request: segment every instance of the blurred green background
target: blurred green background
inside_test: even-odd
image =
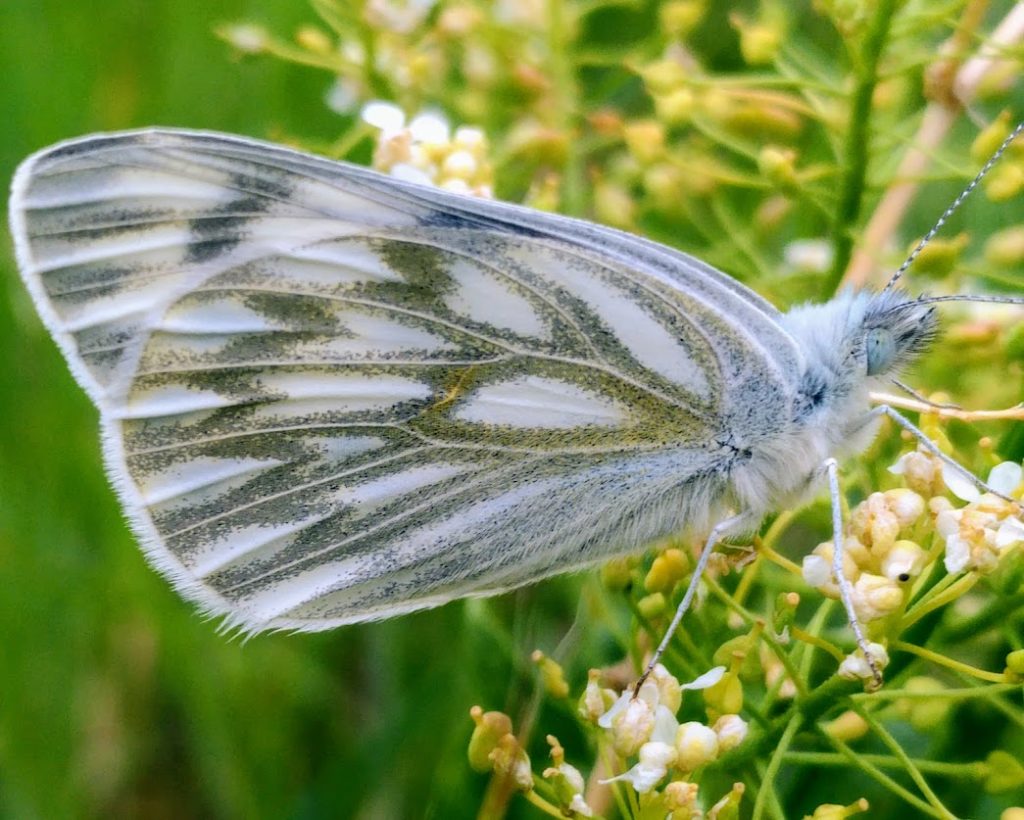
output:
[[[387,622],[311,636],[264,635],[245,642],[220,637],[148,567],[126,527],[101,467],[96,414],[37,319],[6,250],[0,256],[0,420],[0,816],[23,818],[94,816],[195,817],[447,817],[472,815],[487,781],[464,765],[470,705],[478,701],[509,709],[531,687],[513,674],[507,649],[486,627],[493,604],[476,605],[470,618],[463,604]],[[212,33],[215,23],[252,16],[285,33],[314,17],[302,0],[105,0],[101,2],[6,0],[0,6],[0,178],[7,180],[24,156],[54,141],[99,130],[163,124],[265,136],[280,128],[307,136],[336,137],[341,120],[320,103],[331,77],[274,61],[237,62]],[[559,635],[575,613],[575,593],[556,597],[549,621]],[[520,606],[513,595],[494,616],[506,625],[518,622],[514,611],[539,608]],[[521,657],[544,637],[523,635]]]
[[[566,747],[586,745],[562,707],[539,705],[529,654],[535,647],[571,660],[566,671],[577,693],[588,666],[615,663],[630,622],[625,604],[610,611],[593,574],[550,582],[499,599],[456,604],[392,621],[313,635],[263,635],[244,641],[222,637],[147,566],[124,522],[102,471],[96,411],[75,383],[28,301],[8,251],[0,254],[0,492],[0,816],[19,818],[106,817],[265,817],[474,817],[488,782],[465,764],[472,703],[513,714],[518,731],[538,715],[533,768],[543,770],[543,732],[555,730]],[[256,20],[285,37],[315,18],[305,0],[107,0],[100,2],[2,0],[0,15],[0,178],[9,179],[20,159],[49,143],[90,132],[156,124],[224,130],[259,137],[297,136],[327,145],[339,137],[346,123],[322,104],[331,76],[272,59],[238,60],[211,33],[218,22]],[[748,235],[726,230],[722,207],[743,215],[752,191],[713,201],[712,240],[683,239],[720,264]],[[913,215],[908,233],[923,232],[964,183],[964,166],[941,165],[930,206]],[[615,54],[638,19],[651,26],[653,1],[588,32],[595,50]],[[839,798],[832,779],[805,772],[783,784],[802,808]],[[1020,211],[974,198],[953,225],[1012,225]],[[986,713],[975,721],[979,758],[1002,730],[1001,716]],[[647,223],[651,235],[678,237],[690,213],[667,224]],[[764,240],[775,247],[761,260],[771,269],[792,225]],[[951,156],[964,157],[973,131],[962,122]],[[637,82],[617,87],[624,109],[642,93]],[[714,38],[704,38],[704,52],[736,62]],[[972,373],[956,371],[945,380],[970,389]],[[511,817],[537,816],[522,800],[514,800]],[[777,297],[793,282],[760,282]],[[953,16],[936,22],[936,42],[949,31]],[[942,741],[959,749],[961,735],[953,731]]]

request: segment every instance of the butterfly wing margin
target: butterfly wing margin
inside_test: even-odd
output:
[[[153,561],[187,594],[214,612],[229,612],[244,627],[321,628],[428,606],[463,595],[508,588],[603,557],[597,547],[617,539],[619,552],[677,527],[691,514],[710,515],[714,470],[705,442],[713,420],[732,413],[770,412],[787,398],[798,353],[763,300],[697,260],[616,231],[498,203],[470,200],[253,141],[195,132],[151,131],[89,138],[49,149],[26,162],[15,179],[11,216],[21,268],[43,316],[79,378],[103,412],[108,467]],[[387,353],[436,359],[445,373],[459,357],[475,363],[509,353],[490,342],[516,342],[518,356],[548,363],[543,373],[521,367],[459,397],[460,384],[439,378],[427,395],[392,356],[369,383],[314,369],[253,392],[254,379],[236,379],[231,403],[194,389],[195,361],[217,355],[204,330],[264,339],[287,328],[287,305],[239,301],[232,295],[267,257],[299,247],[318,249],[301,259],[307,284],[338,264],[339,249],[347,267],[375,280],[376,296],[402,308],[406,349]],[[346,403],[362,412],[323,423],[337,435],[249,436],[248,450],[199,448],[187,435],[219,436],[251,411],[273,407],[260,424],[281,428],[281,398],[305,390],[303,412],[318,403]],[[621,405],[602,401],[602,378],[639,375],[635,389],[654,397],[653,405],[691,419],[674,430],[672,448],[617,448]],[[595,432],[574,454],[552,449],[565,428],[545,437],[519,429],[503,441],[485,441],[487,457],[472,462],[474,422],[514,405],[520,415],[524,395]],[[492,306],[469,286],[442,305],[430,302],[444,270],[460,258],[479,275],[486,256],[498,271],[519,271],[505,282],[501,332],[466,323]],[[464,415],[425,430],[396,426],[403,412],[438,404],[439,389]],[[181,345],[155,339],[154,328],[193,337],[188,391],[154,371],[181,357]],[[225,498],[237,518],[240,498],[257,494],[263,508],[248,528],[224,515]],[[341,558],[338,526],[381,533]],[[438,323],[415,324],[411,315],[442,311],[458,328],[430,341]],[[372,488],[385,496],[339,512],[336,495]],[[420,301],[388,289],[387,278],[420,276]],[[130,282],[140,268],[109,265],[110,251],[146,259],[148,275]],[[413,528],[394,512],[415,495],[425,511]],[[459,457],[430,443],[440,430],[445,443],[461,435]],[[597,381],[575,396],[584,360]],[[360,315],[378,323],[354,337],[372,336],[380,353],[380,316]],[[306,487],[316,498],[296,506],[291,486]],[[735,387],[760,383],[756,402]],[[325,294],[285,292],[285,303]],[[336,316],[322,316],[325,335],[337,330]],[[538,427],[551,429],[553,414],[541,409]],[[525,438],[536,445],[522,453],[509,443]]]

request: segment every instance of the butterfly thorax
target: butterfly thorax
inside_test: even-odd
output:
[[[730,474],[737,506],[766,511],[798,503],[819,488],[823,461],[830,456],[846,456],[862,451],[873,439],[877,426],[870,415],[870,394],[921,352],[935,336],[936,322],[934,312],[898,290],[880,294],[867,291],[849,291],[826,303],[799,306],[786,314],[782,322],[797,342],[804,359],[793,400],[790,419],[752,448],[752,457]]]

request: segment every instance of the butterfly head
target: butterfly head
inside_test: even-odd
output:
[[[937,333],[937,319],[935,307],[912,297],[899,290],[889,290],[874,296],[867,302],[861,323],[864,366],[868,377],[884,376],[899,370],[905,366],[930,345]]]

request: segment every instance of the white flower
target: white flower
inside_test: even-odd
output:
[[[882,574],[891,581],[899,581],[904,582],[920,574],[927,560],[927,553],[918,545],[911,541],[901,540],[896,542],[883,559],[881,563]]]
[[[715,759],[719,750],[719,739],[715,731],[701,723],[695,721],[691,721],[681,725],[678,730],[675,741],[679,768],[685,771],[691,771]]]
[[[417,28],[426,18],[432,8],[436,4],[436,0],[369,0],[364,9],[364,15],[366,22],[375,28],[383,28],[399,34],[408,34]]]
[[[352,78],[339,76],[329,88],[325,95],[325,103],[329,109],[340,115],[350,114],[355,108],[361,96],[361,85]]]
[[[604,785],[611,782],[626,780],[630,782],[638,793],[645,793],[651,790],[667,774],[669,767],[675,763],[677,754],[675,748],[668,743],[657,741],[651,741],[643,745],[639,751],[639,762],[626,772],[613,778],[601,781]]]
[[[749,729],[748,723],[738,715],[733,714],[721,715],[712,728],[717,735],[719,744],[719,750],[724,752],[736,747],[746,738]]]
[[[903,603],[903,591],[898,583],[886,577],[869,573],[862,573],[853,586],[851,598],[858,617],[863,621],[868,622],[882,618],[894,612]]]
[[[1024,540],[1024,521],[1017,512],[1019,508],[994,495],[986,494],[962,509],[943,509],[937,514],[935,524],[937,532],[945,538],[945,551],[944,562],[947,572],[954,574],[967,569],[989,571],[995,567],[1002,555],[1012,547]]]
[[[834,255],[834,249],[831,243],[825,239],[803,239],[792,241],[786,245],[783,251],[784,261],[788,267],[797,271],[809,273],[821,273],[830,269]]]
[[[585,801],[582,794],[575,794],[572,799],[568,807],[571,811],[580,816],[589,818],[594,816],[593,810]]]
[[[840,665],[838,672],[839,676],[850,680],[861,679],[872,679],[874,675],[862,652],[859,650],[847,656]],[[872,659],[879,670],[883,670],[889,664],[889,658],[886,648],[880,644],[869,642],[867,647]]]
[[[1024,477],[1024,469],[1021,464],[1010,462],[1002,462],[994,467],[990,472],[987,482],[988,487],[1001,495],[1009,496],[1020,486]],[[982,493],[975,484],[968,479],[963,473],[944,462],[942,468],[943,479],[948,489],[956,496],[964,501],[973,502],[977,501],[982,497]]]

